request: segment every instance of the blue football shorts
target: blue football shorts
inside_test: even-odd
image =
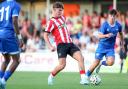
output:
[[[16,54],[20,53],[20,49],[18,41],[15,37],[11,37],[13,38],[0,38],[0,52],[3,54],[13,54],[11,55]]]
[[[105,55],[106,59],[108,57],[114,57],[115,59],[115,54],[114,50],[110,50],[110,51],[105,52],[107,53],[96,52],[95,55],[95,59],[102,60]]]

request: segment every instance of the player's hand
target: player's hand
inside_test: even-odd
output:
[[[23,40],[21,39],[19,39],[19,44],[20,48],[22,48],[24,43],[23,44]]]
[[[17,35],[17,36],[20,48],[24,47],[23,46],[23,40],[21,34]]]
[[[104,36],[108,38],[113,36],[113,33],[109,33]]]
[[[50,46],[49,48],[51,51],[52,52],[56,51],[56,48],[54,46]]]

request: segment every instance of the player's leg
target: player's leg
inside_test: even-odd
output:
[[[2,79],[2,82],[5,83],[6,83],[6,82],[11,76],[19,64],[20,62],[20,58],[19,54],[15,54],[17,55],[11,55],[13,61],[12,62],[9,67],[9,68],[5,73]]]
[[[10,61],[10,56],[7,54],[3,54],[4,60],[2,63],[0,73],[0,89],[5,89],[5,86],[6,82],[4,81],[3,80],[4,75],[7,67]]]
[[[112,66],[114,64],[115,58],[115,54],[114,50],[110,50],[112,51],[109,51],[105,54],[106,58],[106,60],[102,61],[100,65],[97,67],[96,72],[97,74],[100,70],[100,68],[102,65],[107,66]]]
[[[5,89],[5,86],[7,81],[11,76],[19,64],[20,60],[19,62],[19,54],[15,55],[13,55],[12,58],[13,61],[12,62],[10,65],[8,70],[6,71],[5,72],[3,78],[1,80],[1,88],[4,89]],[[4,58],[7,58],[5,55],[4,54]],[[9,59],[7,59],[7,60],[8,60]]]
[[[16,38],[14,37],[10,37],[12,38],[8,38],[4,39],[3,44],[4,44],[3,47],[4,51],[10,55],[11,58],[12,56],[12,60],[13,60],[10,65],[8,69],[9,70],[6,70],[2,79],[2,89],[5,89],[5,86],[6,82],[11,76],[19,64],[20,60],[20,56],[19,52],[20,54],[19,45]]]
[[[16,55],[11,55],[13,61],[12,62],[9,67],[9,68],[5,73],[4,77],[3,77],[5,81],[7,81],[16,69],[18,66],[20,62],[20,55],[18,54],[14,54]]]
[[[124,52],[121,48],[119,53],[120,59],[120,73],[122,73],[122,71],[124,63],[124,61],[123,63],[124,59],[126,59],[126,52]]]
[[[48,78],[48,85],[53,85],[53,80],[56,75],[62,70],[65,68],[66,64],[66,58],[59,58],[59,63],[50,74]]]
[[[6,51],[11,57],[13,61],[12,62],[9,67],[9,68],[5,73],[3,78],[6,82],[8,80],[19,64],[20,62],[20,53],[19,44],[16,38],[14,37],[10,37],[12,38],[8,38],[4,39],[4,44],[3,48],[5,49],[5,53]]]
[[[80,51],[76,51],[73,55],[72,57],[78,61],[79,71],[80,71],[81,79],[80,84],[89,84],[89,81],[86,79],[85,72],[84,59],[84,57],[83,57],[81,52]]]
[[[114,50],[112,51],[107,52],[105,56],[106,56],[106,60],[104,62],[103,60],[101,64],[105,66],[112,66],[114,63],[115,59],[115,55]]]
[[[99,64],[105,54],[104,53],[100,53],[96,52],[95,55],[95,59],[88,70],[86,74],[87,77],[89,78],[95,69]]]
[[[53,70],[50,74],[48,78],[48,85],[53,85],[53,80],[56,75],[62,70],[65,68],[66,64],[67,50],[68,49],[65,44],[59,44],[57,48],[58,58],[59,63]]]
[[[0,74],[0,78],[2,79],[4,75],[6,69],[10,61],[10,56],[7,54],[3,54],[4,60],[1,65]]]
[[[123,60],[124,59],[120,59],[120,73],[122,73],[123,67],[123,63],[124,65]]]
[[[84,57],[83,57],[81,52],[79,48],[74,44],[70,44],[70,48],[69,55],[73,57],[74,59],[78,61],[79,71],[80,71],[81,79],[80,84],[88,84],[89,83],[87,79],[84,77],[86,77],[85,74],[85,70],[84,61]]]

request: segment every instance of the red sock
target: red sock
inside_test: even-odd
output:
[[[85,74],[85,70],[80,70],[80,74]]]
[[[55,75],[57,75],[52,72],[51,73],[54,78]]]

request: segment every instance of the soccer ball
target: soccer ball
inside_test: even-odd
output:
[[[90,78],[90,83],[94,85],[99,85],[101,82],[101,77],[100,79],[99,75],[92,75]]]

